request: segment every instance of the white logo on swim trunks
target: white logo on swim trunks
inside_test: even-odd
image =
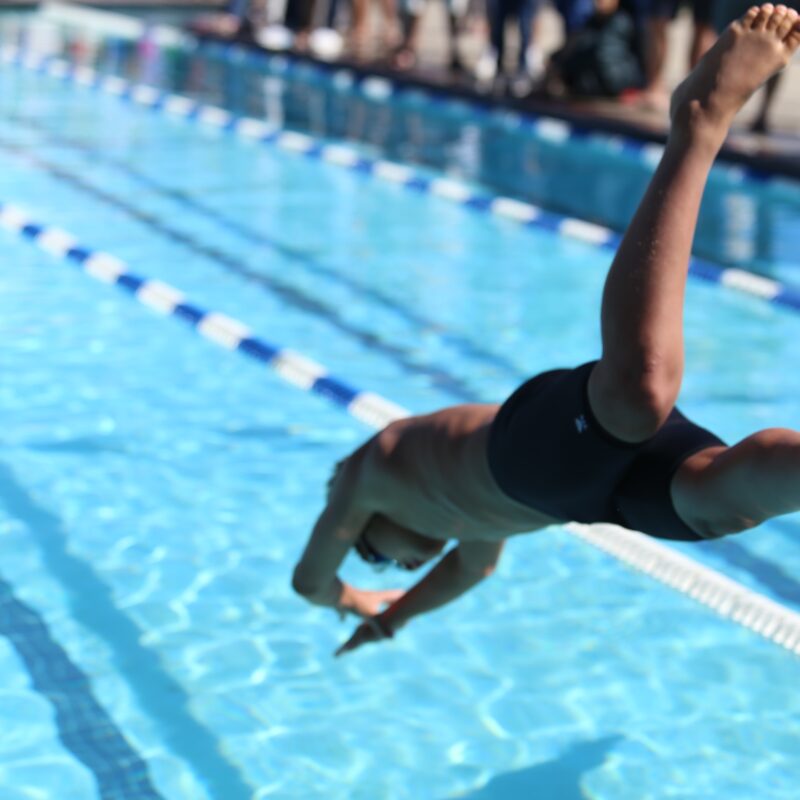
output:
[[[586,420],[584,415],[580,415],[574,420],[578,433],[584,433],[588,428],[588,424]]]

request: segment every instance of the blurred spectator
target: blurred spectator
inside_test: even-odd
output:
[[[642,88],[644,87],[648,61],[647,53],[649,36],[648,31],[649,0],[620,0],[619,8],[630,16],[635,30],[635,37],[634,50],[640,66],[642,77]]]
[[[585,24],[595,11],[593,0],[552,0],[553,6],[563,20],[564,28],[564,34],[566,38],[579,31]]]
[[[486,85],[492,82],[497,90],[505,87],[506,25],[512,19],[517,19],[519,32],[519,46],[517,56],[517,68],[510,87],[515,94],[525,94],[525,88],[529,89],[531,76],[528,63],[528,54],[535,15],[539,8],[539,0],[486,0],[486,10],[489,27],[490,47],[481,58],[476,68],[476,73],[479,83]]]
[[[261,9],[261,3],[250,0],[230,0],[224,12],[203,14],[194,19],[190,24],[190,29],[199,34],[207,34],[221,36],[228,38],[252,38],[254,23],[254,13]]]
[[[552,56],[545,80],[545,92],[554,95],[563,95],[567,94],[598,97],[616,97],[626,90],[641,87],[644,77],[637,51],[636,27],[630,14],[620,8],[620,0],[594,0],[594,11],[582,27],[570,34],[564,47]]]
[[[342,7],[341,0],[329,0],[326,12],[325,13],[325,27],[330,30],[336,30],[338,25]]]
[[[353,55],[360,57],[368,55],[375,55],[374,49],[369,47],[370,36],[369,24],[370,0],[352,0],[352,17],[349,35],[349,42]],[[396,0],[379,0],[382,16],[380,33],[377,38],[378,50],[391,49],[395,47],[399,39],[397,27],[397,13]]]
[[[397,69],[404,70],[416,67],[420,24],[427,0],[399,0],[399,12],[401,35],[401,41],[394,53],[392,64]],[[468,10],[468,0],[445,0],[448,19],[448,62],[450,69],[457,72],[463,69],[458,49],[458,39],[461,29],[461,23]]]
[[[517,57],[517,69],[510,83],[511,93],[517,96],[528,94],[533,86],[533,82],[539,79],[544,69],[544,57],[536,42],[535,35],[536,21],[542,6],[542,0],[486,0],[490,31],[490,47],[477,63],[476,73],[479,83],[487,83],[494,78],[496,86],[503,83],[503,71],[505,59],[505,39],[507,20],[515,17],[519,23],[519,51]],[[565,39],[579,31],[593,13],[593,0],[551,0],[551,4],[563,21]]]
[[[664,71],[667,55],[667,37],[669,24],[674,19],[681,4],[681,0],[644,0],[647,4],[647,81],[644,94],[642,99],[645,105],[658,110],[667,110],[669,101],[669,96],[664,81]],[[713,44],[717,37],[713,22],[713,7],[715,0],[685,0],[692,9],[694,26],[689,56],[689,65],[692,69],[704,54]]]
[[[315,9],[315,0],[287,0],[286,5],[284,22],[286,27],[292,32],[294,47],[303,52],[307,47]]]

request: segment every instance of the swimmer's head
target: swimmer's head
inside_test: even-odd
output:
[[[406,570],[415,570],[440,555],[445,546],[445,542],[422,535],[397,525],[381,515],[374,515],[355,544],[355,550],[362,559],[378,570],[393,566]]]

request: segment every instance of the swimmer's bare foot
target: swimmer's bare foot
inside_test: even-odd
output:
[[[674,92],[671,105],[673,131],[678,134],[687,134],[694,140],[701,139],[716,148],[721,147],[733,118],[753,92],[771,76],[787,65],[792,55],[800,46],[800,16],[798,12],[783,5],[767,4],[753,7],[740,19],[732,23],[683,83]]]

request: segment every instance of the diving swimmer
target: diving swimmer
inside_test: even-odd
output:
[[[293,588],[308,601],[364,619],[336,655],[391,637],[414,617],[454,600],[493,572],[507,537],[567,521],[616,523],[656,537],[692,541],[711,539],[749,529],[772,517],[800,510],[800,432],[777,428],[762,430],[731,446],[683,416],[675,406],[683,376],[683,310],[686,279],[700,203],[710,169],[738,111],[757,88],[786,65],[800,45],[799,13],[782,5],[755,5],[729,27],[672,96],[670,133],[663,156],[610,266],[601,301],[601,358],[578,367],[541,373],[520,386],[503,404],[466,404],[393,422],[338,464],[329,484],[328,499],[293,574]],[[435,566],[407,591],[365,591],[342,582],[336,572],[351,548],[375,567],[393,565],[411,571],[437,559]],[[449,539],[457,545],[442,555]]]

